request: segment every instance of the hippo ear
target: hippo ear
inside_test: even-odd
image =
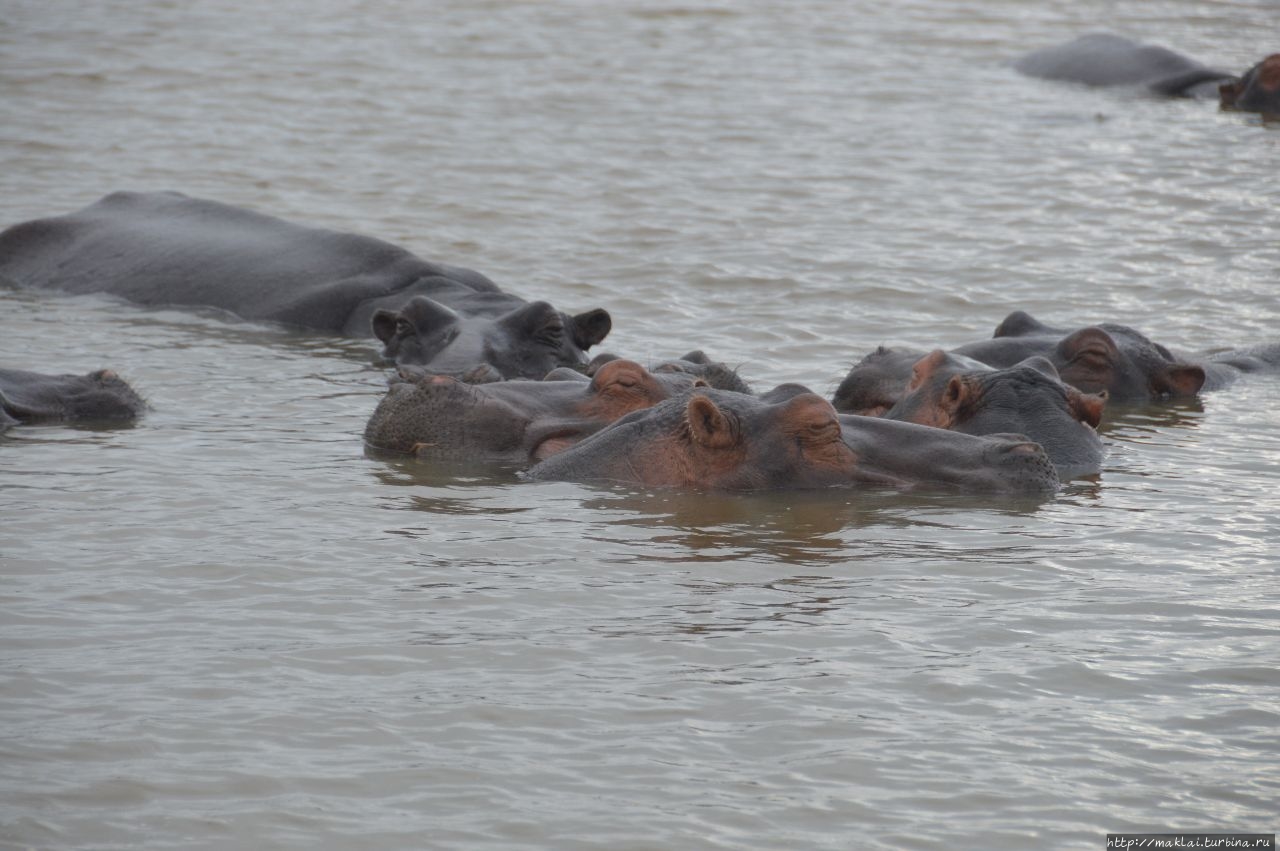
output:
[[[585,350],[605,339],[611,329],[611,316],[605,309],[596,309],[573,316],[571,322],[571,331],[573,339],[579,348]]]
[[[925,383],[947,359],[947,354],[940,349],[936,349],[915,363],[912,368],[912,376],[907,387],[908,392],[915,390]]]
[[[1068,387],[1068,406],[1073,415],[1080,421],[1095,429],[1099,426],[1108,396],[1108,392],[1104,390],[1096,394],[1084,394],[1073,388]]]
[[[724,449],[733,445],[737,439],[730,421],[711,399],[702,395],[694,395],[688,402],[686,410],[686,422],[693,440],[700,445],[712,449]]]
[[[706,365],[710,364],[710,358],[701,350],[694,350],[678,358],[680,360],[687,361],[692,363]]]
[[[384,309],[378,309],[373,314],[371,320],[372,331],[377,338],[385,343],[394,338],[397,324],[398,313]]]
[[[976,394],[975,386],[961,375],[955,375],[950,378],[937,404],[948,421],[948,425],[938,425],[938,427],[948,428],[954,426],[960,419],[960,411],[970,405]]]
[[[1161,395],[1165,394],[1176,397],[1187,397],[1196,395],[1205,383],[1206,375],[1202,367],[1190,364],[1172,364],[1152,377],[1152,386],[1156,393]]]
[[[1011,313],[999,324],[993,334],[993,338],[1023,336],[1051,331],[1049,327],[1040,322],[1027,313],[1019,310]]]

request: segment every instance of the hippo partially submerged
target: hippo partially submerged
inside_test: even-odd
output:
[[[146,403],[136,391],[113,371],[104,369],[84,375],[51,375],[22,370],[0,369],[0,430],[21,423],[72,422],[90,424],[115,424],[133,422],[146,410]]]
[[[651,487],[684,487],[746,491],[815,488],[876,484],[900,487],[929,484],[981,491],[1048,493],[1059,487],[1057,472],[1040,447],[1018,436],[975,437],[903,422],[837,415],[827,400],[790,385],[772,401],[734,392],[705,389],[627,416],[583,442],[535,466],[525,474],[528,479],[631,483]]]
[[[885,413],[884,417],[976,435],[1016,432],[1041,445],[1062,477],[1097,472],[1106,453],[1097,432],[1106,400],[1106,393],[1086,394],[1062,382],[1052,364],[1043,357],[1035,356],[1007,368],[973,367],[963,359],[937,349],[917,361],[903,397]]]
[[[1228,385],[1242,374],[1280,368],[1280,347],[1274,344],[1194,356],[1179,354],[1130,327],[1109,322],[1074,330],[1050,327],[1022,311],[1014,311],[999,324],[992,339],[960,346],[952,351],[996,367],[1007,367],[1039,354],[1051,361],[1065,382],[1088,394],[1106,390],[1111,401],[1138,402],[1171,398],[1184,398]]]
[[[553,367],[585,363],[585,351],[605,338],[612,326],[608,312],[598,309],[571,316],[544,302],[529,302],[502,291],[484,275],[468,269],[426,261],[397,246],[369,237],[297,225],[263,214],[169,192],[139,193],[117,192],[75,213],[18,224],[0,234],[0,274],[22,286],[58,289],[76,293],[107,292],[146,305],[203,306],[224,309],[245,319],[269,321],[348,336],[377,336],[384,344],[384,357],[402,364],[429,364],[434,371],[481,380],[518,377],[540,378]]]
[[[1218,98],[1224,108],[1263,113],[1280,114],[1280,54],[1273,54],[1263,59],[1241,76],[1210,68],[1164,47],[1142,44],[1120,36],[1104,33],[1094,33],[1081,36],[1067,43],[1034,51],[1014,63],[1017,70],[1030,76],[1096,86],[1138,86],[1163,96]]]
[[[371,448],[409,453],[432,459],[533,463],[559,452],[619,418],[706,384],[687,374],[653,375],[633,361],[618,359],[601,365],[590,379],[578,374],[556,374],[546,381],[516,380],[470,386],[449,377],[427,374],[415,368],[401,368],[402,378],[395,380],[367,423],[364,440]]]

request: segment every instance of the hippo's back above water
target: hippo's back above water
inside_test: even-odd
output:
[[[142,304],[207,306],[225,309],[247,319],[272,321],[355,336],[369,336],[368,318],[374,308],[359,310],[363,302],[401,293],[425,280],[434,282],[432,296],[456,309],[458,298],[473,301],[478,313],[486,301],[497,302],[489,313],[506,311],[522,301],[501,293],[489,278],[470,270],[428,262],[399,247],[374,238],[302,226],[256,212],[169,192],[148,193],[116,192],[75,213],[19,224],[0,234],[0,273],[24,286],[52,288],[78,293],[108,292]]]
[[[585,350],[607,336],[612,321],[604,309],[570,316],[541,301],[529,302],[500,290],[491,280],[473,270],[426,261],[399,247],[374,238],[297,225],[274,217],[175,193],[144,194],[119,192],[73,214],[22,223],[0,233],[0,275],[22,286],[79,292],[106,292],[149,306],[203,306],[223,309],[240,317],[359,337],[375,335],[384,343],[384,357],[475,380],[518,377],[538,378],[558,366],[583,364]]]
[[[1217,95],[1216,83],[1235,79],[1231,74],[1214,70],[1164,47],[1142,44],[1120,36],[1104,33],[1091,33],[1079,37],[1067,43],[1034,51],[1018,60],[1014,67],[1019,71],[1033,77],[1074,82],[1096,86],[1146,86],[1159,93],[1169,95],[1200,94],[1196,87],[1213,82],[1214,87],[1205,86],[1203,95]]]

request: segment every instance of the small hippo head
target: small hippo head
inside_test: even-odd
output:
[[[1095,471],[1103,456],[1102,444],[1095,431],[1101,419],[1107,396],[1106,391],[1088,395],[1062,381],[1051,361],[1038,355],[1005,369],[958,367],[939,349],[916,363],[906,395],[885,417],[975,435],[1018,433],[1041,445],[1059,471]]]
[[[11,425],[13,420],[31,422],[46,420],[94,423],[131,422],[146,412],[147,404],[141,396],[112,370],[104,369],[84,375],[48,375],[12,370],[1,371],[5,380],[0,382],[0,408]]]
[[[1219,87],[1220,101],[1222,108],[1280,116],[1280,53],[1270,55],[1252,67],[1238,80],[1226,83]]]
[[[425,365],[432,373],[453,376],[473,384],[512,378],[540,378],[558,366],[582,364],[585,360],[584,351],[604,339],[611,327],[610,314],[599,308],[572,317],[541,301],[524,304],[496,318],[463,316],[426,296],[414,296],[398,311],[380,309],[371,316],[374,335],[384,343],[383,357],[400,365]]]
[[[656,487],[688,487],[733,490],[756,490],[823,487],[850,482],[854,471],[854,454],[842,441],[839,421],[829,403],[812,393],[800,394],[774,405],[744,394],[707,389],[698,391],[686,399],[672,399],[648,410],[630,414],[591,438],[529,470],[527,477],[538,480],[613,481]]]

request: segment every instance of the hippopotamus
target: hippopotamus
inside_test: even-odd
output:
[[[1266,113],[1280,113],[1280,54],[1269,55],[1240,77],[1225,71],[1213,69],[1163,47],[1143,44],[1112,34],[1092,32],[1067,43],[1034,51],[1013,64],[1017,70],[1030,76],[1097,86],[1142,86],[1155,94],[1176,97],[1218,98],[1224,108]]]
[[[833,394],[832,403],[838,412],[870,416],[881,416],[898,403],[905,393],[915,366],[928,352],[912,348],[900,348],[880,346],[852,367]],[[985,365],[976,360],[948,352],[948,364],[955,369],[985,369]]]
[[[936,349],[914,364],[912,377],[903,396],[883,417],[976,435],[1016,432],[1041,445],[1062,478],[1097,471],[1106,453],[1097,432],[1107,397],[1106,392],[1087,394],[1062,382],[1053,364],[1038,355],[1007,368],[998,369],[982,365],[970,367],[963,358]]]
[[[851,369],[831,399],[837,411],[900,420],[977,435],[1017,432],[1043,447],[1063,478],[1096,471],[1106,453],[1096,432],[1106,403],[1106,393],[1086,394],[1062,381],[1050,360],[1037,355],[1006,368],[995,368],[965,356],[939,350],[926,353],[917,350],[879,347]]]
[[[1202,391],[1220,389],[1245,373],[1273,369],[1280,365],[1280,346],[1273,344],[1192,357],[1174,352],[1130,327],[1108,322],[1071,331],[1049,326],[1022,311],[1014,311],[999,324],[992,339],[960,346],[952,351],[995,367],[1007,367],[1039,354],[1053,363],[1063,381],[1088,394],[1107,390],[1111,401],[1134,402],[1194,396]]]
[[[51,375],[21,370],[0,369],[0,430],[19,423],[73,422],[95,424],[127,423],[136,420],[146,409],[146,403],[136,391],[113,371],[104,369],[84,375]]]
[[[719,361],[712,361],[708,355],[701,350],[695,350],[679,357],[659,362],[649,367],[654,374],[683,373],[702,379],[709,387],[749,394],[753,392],[749,384],[740,376],[736,370]],[[610,353],[601,353],[593,358],[585,371],[587,375],[591,375],[602,365],[620,356]]]
[[[621,417],[706,384],[687,374],[654,375],[633,361],[618,359],[602,365],[591,378],[575,374],[549,376],[553,380],[536,381],[520,379],[476,385],[463,383],[451,377],[427,374],[419,368],[403,367],[369,420],[365,432],[365,441],[371,448],[415,454],[422,458],[450,460],[531,463],[559,452]]]
[[[626,416],[582,442],[535,465],[523,475],[534,481],[619,482],[646,486],[747,491],[841,487],[875,484],[903,487],[931,484],[975,490],[1044,494],[1058,489],[1058,474],[1041,447],[1018,436],[976,437],[909,423],[837,414],[831,404],[817,395],[786,384],[775,402],[731,391],[704,389]]]
[[[22,286],[58,289],[76,293],[107,292],[146,305],[204,306],[223,309],[241,317],[348,336],[376,336],[383,344],[383,357],[398,364],[425,364],[434,372],[481,380],[519,377],[538,378],[557,366],[585,363],[585,351],[605,338],[611,327],[610,315],[600,308],[571,316],[542,301],[529,302],[503,291],[484,275],[469,269],[426,261],[402,248],[374,238],[299,225],[259,213],[171,192],[144,193],[116,192],[75,213],[18,224],[0,233],[0,274]]]
[[[1219,86],[1220,105],[1224,108],[1273,115],[1280,115],[1280,53],[1268,56],[1256,64],[1237,80],[1225,82]]]

